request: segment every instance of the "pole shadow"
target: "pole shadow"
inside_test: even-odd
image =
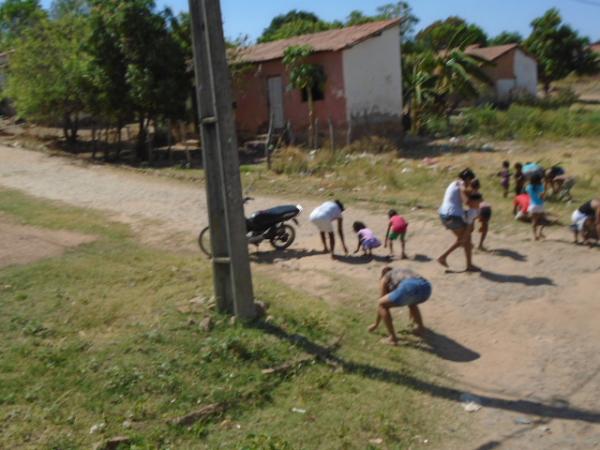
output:
[[[471,393],[454,388],[441,385],[417,378],[409,374],[375,366],[370,364],[348,360],[335,354],[337,347],[328,348],[314,342],[304,336],[297,334],[290,334],[275,324],[263,322],[258,322],[252,326],[264,332],[289,343],[314,357],[316,361],[344,370],[344,372],[353,374],[377,381],[407,387],[434,397],[460,403],[460,396],[466,393],[477,397],[484,407],[537,416],[544,418],[580,421],[590,423],[600,423],[600,411],[588,410],[572,407],[567,403],[556,405],[524,399],[509,399]]]
[[[547,277],[529,277],[522,275],[515,275],[495,273],[487,270],[483,270],[480,274],[481,277],[487,280],[498,283],[507,283],[520,284],[528,286],[556,286],[553,280]]]
[[[261,252],[262,251],[255,252],[250,254],[250,260],[255,263],[262,264],[272,264],[279,260],[289,260],[300,259],[320,255],[326,255],[323,251],[302,249],[288,249],[281,251],[276,250]]]
[[[335,260],[345,264],[354,265],[363,265],[368,264],[374,261],[377,262],[388,263],[393,260],[388,256],[373,255],[369,256],[361,255],[335,255]]]

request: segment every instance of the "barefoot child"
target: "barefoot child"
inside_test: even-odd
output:
[[[600,198],[596,198],[585,203],[572,213],[572,223],[571,227],[574,233],[574,240],[575,244],[579,244],[579,233],[582,234],[584,244],[589,242],[591,237],[595,234],[596,240],[600,237]]]
[[[364,223],[358,221],[353,223],[353,228],[356,234],[357,232],[358,243],[357,248],[354,253],[358,253],[359,249],[362,247],[364,255],[372,256],[372,250],[381,246],[381,243],[379,239],[375,237],[373,231],[366,227]]]
[[[505,160],[502,164],[502,170],[497,174],[501,179],[501,185],[503,189],[503,196],[506,198],[508,195],[509,190],[511,173],[510,172],[510,162]]]
[[[380,281],[381,297],[378,302],[378,308],[375,323],[369,327],[369,332],[374,332],[383,320],[389,335],[389,343],[397,346],[398,340],[394,328],[390,311],[391,308],[407,306],[409,308],[410,316],[416,328],[413,332],[417,335],[422,336],[426,330],[424,326],[418,305],[425,302],[430,298],[432,291],[432,287],[429,281],[410,270],[397,268],[396,270],[388,266],[382,269]]]
[[[523,167],[522,163],[518,162],[514,165],[515,171],[514,175],[515,185],[515,195],[517,196],[523,194],[525,185],[525,176],[523,172]]]
[[[532,175],[526,189],[527,194],[529,194],[530,204],[528,211],[532,219],[532,223],[534,238],[536,241],[544,238],[543,231],[545,221],[544,220],[545,216],[544,211],[544,194],[545,192],[541,174],[537,173]]]
[[[405,237],[407,230],[408,222],[393,209],[388,212],[389,223],[386,234],[384,247],[387,247],[389,242],[390,256],[394,256],[393,245],[393,241],[400,239],[401,245],[401,259],[407,259],[407,256],[405,252]]]

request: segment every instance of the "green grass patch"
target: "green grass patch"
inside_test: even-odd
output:
[[[466,110],[458,119],[453,122],[449,132],[455,135],[473,134],[496,139],[512,139],[531,140],[541,138],[596,137],[600,136],[600,111],[592,111],[581,109],[564,107],[553,109],[546,109],[537,107],[514,105],[507,110],[498,110],[491,107],[471,108]]]
[[[210,301],[190,303],[191,299],[211,296],[211,268],[204,259],[139,246],[122,225],[109,224],[98,214],[39,201],[13,192],[0,192],[0,211],[15,220],[38,226],[92,232],[100,237],[96,242],[69,251],[65,255],[31,264],[0,269],[0,441],[5,448],[83,449],[110,436],[127,435],[132,439],[131,449],[161,448],[180,449],[216,448],[239,449],[368,448],[370,438],[384,438],[385,448],[425,448],[422,437],[435,444],[443,433],[438,418],[449,402],[437,397],[432,374],[437,370],[430,357],[413,348],[393,349],[375,344],[377,339],[364,333],[373,311],[366,317],[350,307],[340,312],[314,298],[263,277],[255,277],[256,296],[271,305],[269,321],[245,326],[213,311]],[[168,421],[209,404],[222,404],[223,411],[189,426],[173,426]],[[327,363],[319,356],[338,336],[343,336],[340,349],[331,353],[333,362]],[[286,372],[268,375],[261,371],[296,361]],[[209,316],[215,327],[208,332],[199,324]],[[89,434],[95,424],[100,430]]]

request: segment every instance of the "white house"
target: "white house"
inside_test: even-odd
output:
[[[486,61],[490,64],[483,69],[494,83],[496,92],[497,98],[501,100],[508,100],[513,97],[525,93],[533,96],[537,96],[538,76],[538,66],[536,58],[527,52],[517,44],[510,44],[506,45],[487,47],[481,47],[477,45],[467,47],[465,53]]]

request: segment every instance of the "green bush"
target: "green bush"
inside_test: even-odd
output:
[[[600,136],[600,111],[571,110],[567,108],[549,109],[517,105],[513,105],[506,111],[497,110],[490,106],[468,109],[463,114],[453,125],[454,134],[473,134],[492,137],[499,139],[534,139],[540,137],[591,137]]]

